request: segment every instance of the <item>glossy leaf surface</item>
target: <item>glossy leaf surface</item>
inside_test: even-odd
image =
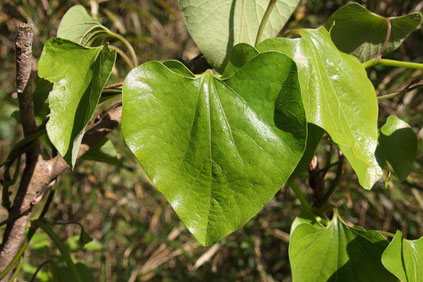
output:
[[[291,235],[291,240],[289,248],[289,255],[293,281],[349,281],[353,282],[362,281],[397,281],[383,266],[381,262],[381,256],[388,243],[380,234],[374,231],[366,231],[360,228],[352,228],[341,222],[339,218],[335,217],[327,227],[313,226],[309,224],[301,224],[296,227]]]
[[[239,228],[262,208],[279,189],[293,171],[304,151],[306,135],[306,119],[301,99],[296,67],[293,61],[279,52],[268,52],[253,58],[228,79],[219,79],[208,71],[199,76],[184,75],[184,66],[177,67],[173,61],[172,68],[158,62],[148,62],[132,70],[124,82],[123,94],[122,130],[126,142],[159,191],[163,193],[185,225],[202,244],[210,245]]]
[[[354,55],[362,62],[364,62],[376,57],[382,48],[387,37],[388,27],[387,19],[391,22],[391,31],[389,41],[386,47],[384,54],[390,53],[397,49],[406,38],[415,30],[419,27],[422,21],[422,13],[416,12],[405,16],[397,17],[385,18],[369,11],[364,7],[356,3],[349,3],[341,8],[331,15],[326,24],[326,29],[330,31],[332,39],[339,50]]]
[[[423,281],[423,237],[417,240],[405,240],[401,231],[397,231],[392,241],[382,255],[382,262],[385,267],[399,279],[402,281],[413,282]]]
[[[234,45],[242,42],[254,45],[260,23],[269,4],[269,0],[243,1],[229,0],[200,1],[194,0],[180,0],[179,3],[184,16],[187,27],[194,40],[210,64],[219,71],[223,72],[231,50]],[[277,35],[288,20],[290,16],[298,4],[299,0],[278,0],[265,27],[262,39],[273,37]]]
[[[314,30],[306,29],[298,31],[301,39],[275,38],[266,40],[257,46],[258,51],[278,50],[290,56],[296,63],[298,67],[303,102],[306,110],[307,121],[324,129],[339,146],[350,162],[358,176],[360,184],[366,189],[370,189],[381,176],[382,172],[375,158],[375,151],[377,144],[378,133],[377,129],[378,107],[375,91],[364,70],[357,58],[339,51],[332,41],[329,34],[324,28]]]
[[[86,46],[99,45],[95,43],[100,39],[107,34],[105,31],[103,26],[96,20],[89,15],[85,8],[81,5],[75,5],[68,10],[63,17],[58,28],[57,37],[70,40],[79,44]]]
[[[49,138],[58,151],[70,166],[74,166],[81,142],[85,129],[93,115],[103,89],[111,73],[116,57],[116,52],[111,50],[107,46],[92,48],[87,48],[70,41],[58,38],[52,38],[46,42],[43,52],[38,65],[38,73],[40,77],[54,83],[53,89],[50,93],[48,98],[50,110],[50,117],[46,127]]]
[[[383,164],[388,162],[401,181],[404,181],[412,170],[414,161],[416,160],[417,154],[418,139],[416,134],[407,123],[395,116],[389,116],[385,124],[380,128],[379,145],[377,149],[377,154],[379,157],[379,162]]]

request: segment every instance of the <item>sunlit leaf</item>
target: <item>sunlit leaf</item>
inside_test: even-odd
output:
[[[405,180],[413,168],[413,164],[417,156],[418,139],[416,134],[407,123],[395,116],[389,116],[385,124],[380,128],[379,145],[377,149],[378,160],[382,165],[386,162],[388,162],[401,181]]]
[[[38,65],[38,73],[40,77],[48,80],[54,84],[53,90],[50,93],[48,99],[50,110],[50,117],[46,127],[49,138],[57,150],[71,167],[74,166],[85,129],[93,115],[103,89],[111,73],[116,57],[116,52],[111,50],[106,46],[102,47],[90,48],[85,47],[70,41],[58,38],[52,38],[46,42],[45,46]]]
[[[339,9],[331,15],[326,24],[326,29],[330,31],[331,36],[338,49],[344,52],[355,55],[362,63],[376,57],[382,48],[387,37],[388,27],[387,19],[381,16],[371,12],[364,7],[356,3],[349,3]],[[397,49],[408,36],[422,24],[422,15],[419,11],[405,16],[388,18],[391,23],[391,31],[389,41],[383,54],[390,53]]]
[[[123,85],[122,131],[126,142],[149,176],[157,189],[163,193],[185,225],[202,244],[210,245],[242,226],[266,204],[291,174],[301,157],[305,146],[306,132],[306,121],[299,88],[296,67],[293,61],[279,52],[267,52],[253,58],[228,79],[219,79],[208,71],[199,76],[181,74],[181,69],[173,65],[173,70],[158,62],[148,62],[130,72]]]
[[[222,73],[225,66],[232,48],[235,44],[243,42],[244,43],[255,44],[257,34],[259,26],[270,1],[268,0],[245,1],[227,0],[199,1],[194,0],[180,0],[179,3],[184,16],[187,27],[194,40],[210,64]],[[265,27],[262,39],[274,37],[278,34],[287,21],[299,2],[299,0],[278,0]]]
[[[301,37],[296,39],[276,38],[266,40],[257,46],[258,51],[276,50],[286,54],[294,60],[298,67],[302,98],[306,111],[307,121],[319,126],[327,132],[335,143],[337,143],[350,162],[358,176],[360,184],[366,189],[370,189],[373,185],[382,175],[382,171],[377,162],[375,156],[378,134],[377,128],[378,106],[375,91],[360,62],[354,57],[339,51],[332,41],[329,34],[323,27],[317,30],[305,29],[297,31]]]
[[[57,37],[70,40],[82,45],[87,46],[93,46],[100,45],[101,40],[108,35],[105,29],[98,21],[91,17],[83,6],[79,5],[75,5],[68,10],[63,17],[58,28]]]
[[[401,231],[397,231],[392,241],[382,255],[382,262],[385,267],[399,279],[402,281],[415,282],[423,281],[423,237],[417,240],[405,240]]]
[[[322,227],[305,223],[297,226],[291,235],[291,239],[289,249],[289,255],[293,281],[349,281],[353,282],[362,281],[397,281],[383,266],[381,262],[381,256],[388,243],[380,234],[374,231],[366,231],[360,228],[352,228],[343,223],[336,215],[327,227]]]

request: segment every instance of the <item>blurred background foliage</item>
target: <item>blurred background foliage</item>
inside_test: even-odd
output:
[[[109,136],[117,151],[119,166],[89,161],[80,162],[72,173],[68,172],[59,178],[54,201],[46,218],[51,222],[79,222],[95,240],[82,248],[77,243],[80,228],[76,224],[54,225],[54,229],[71,250],[74,259],[84,263],[94,270],[96,281],[200,280],[239,281],[291,281],[288,254],[289,231],[291,223],[300,212],[300,206],[292,191],[282,188],[260,213],[241,229],[210,248],[200,246],[184,227],[166,201],[154,188],[125,145],[120,132],[116,131]],[[76,4],[83,4],[93,17],[115,32],[124,35],[134,47],[140,61],[172,59],[190,60],[200,52],[187,32],[176,0],[126,0],[118,1],[96,0],[2,0],[0,4],[0,161],[5,159],[10,149],[23,135],[12,113],[16,110],[14,37],[19,24],[28,21],[34,23],[35,31],[33,51],[35,68],[44,43],[49,38],[55,36],[58,25],[66,10]],[[418,159],[414,164],[414,170],[405,182],[401,183],[393,176],[386,174],[371,191],[366,191],[358,186],[356,177],[348,163],[345,164],[343,175],[331,203],[337,207],[346,222],[372,229],[393,232],[399,228],[408,239],[416,239],[423,235],[423,156],[422,152],[423,122],[423,90],[416,89],[402,96],[380,102],[380,125],[384,123],[388,115],[396,115],[410,124],[419,137]],[[46,262],[60,262],[58,251],[45,234],[39,231],[31,242],[18,280],[29,280],[40,266],[36,281],[46,281],[52,276]],[[284,29],[307,27],[314,28],[324,24],[331,13],[348,2],[343,0],[303,0]],[[423,71],[378,66],[369,70],[369,75],[379,95],[399,91],[416,79],[423,79]],[[396,16],[423,9],[423,1],[370,0],[357,2],[383,16]],[[421,28],[409,37],[400,49],[387,57],[408,61],[423,62],[423,31]],[[336,150],[326,135],[318,149],[318,160],[321,169],[337,161]],[[129,69],[119,57],[110,83],[122,81]],[[312,192],[306,173],[295,182],[311,197]],[[324,181],[329,184],[335,177],[335,166],[326,173]]]

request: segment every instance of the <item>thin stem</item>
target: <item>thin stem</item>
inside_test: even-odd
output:
[[[380,59],[385,51],[389,42],[391,36],[391,32],[392,26],[391,22],[389,18],[384,18],[386,22],[387,26],[387,32],[386,36],[385,41],[382,47],[379,51],[376,57]]]
[[[342,174],[343,165],[344,157],[341,153],[339,153],[339,157],[337,170],[335,179],[333,181],[330,186],[328,190],[322,199],[319,204],[319,208],[320,207],[327,203],[331,195],[332,195],[340,181]]]
[[[395,234],[389,232],[383,231],[381,231],[377,230],[377,232],[385,236],[394,238],[395,236]]]
[[[109,45],[110,48],[117,51],[117,52],[127,64],[131,70],[132,69],[134,68],[134,65],[126,54],[119,48],[115,46],[111,45]]]
[[[124,82],[120,82],[116,83],[108,85],[105,86],[104,89],[108,89],[113,88],[122,87],[123,83]]]
[[[45,261],[41,264],[40,264],[35,272],[32,277],[30,281],[31,282],[35,281],[36,277],[37,277],[38,273],[41,269],[43,267],[49,263],[50,261],[48,260],[46,261]]]
[[[305,211],[311,213],[309,214],[314,214],[311,206],[303,194],[298,186],[297,186],[293,181],[289,183],[289,185],[292,189],[296,195],[299,200],[301,204],[301,205]]]
[[[16,268],[16,269],[13,274],[9,279],[9,281],[15,281],[15,280],[19,274],[20,271],[23,265],[24,258],[23,260],[22,256],[17,267]]]
[[[132,58],[132,61],[134,66],[138,66],[138,62],[136,54],[131,44],[123,37],[122,36],[107,29],[106,31],[107,31],[110,36],[114,37],[119,40],[125,45],[129,52]]]
[[[386,59],[380,59],[376,58],[363,63],[362,65],[364,68],[368,68],[379,64],[382,65],[397,67],[402,67],[414,69],[423,69],[423,64],[419,63],[407,62],[394,60]]]
[[[377,97],[378,100],[383,100],[393,98],[397,96],[403,95],[407,93],[408,92],[423,86],[423,84],[417,84],[413,85],[416,81],[412,81],[410,84],[400,91],[395,92]],[[420,80],[416,80],[418,81]]]
[[[406,91],[398,91],[396,92],[395,92],[388,94],[380,96],[377,97],[378,100],[384,100],[396,97],[402,95],[406,93]]]
[[[260,43],[263,35],[266,24],[269,18],[276,3],[276,0],[270,0],[269,4],[260,23],[256,38],[255,45],[256,46]]]

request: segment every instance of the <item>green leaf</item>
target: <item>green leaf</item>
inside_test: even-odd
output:
[[[279,189],[293,171],[301,157],[305,147],[306,131],[305,115],[301,99],[295,63],[286,56],[278,52],[267,52],[257,56],[227,79],[219,79],[208,71],[199,76],[185,76],[158,62],[148,62],[132,70],[125,80],[123,87],[122,131],[126,142],[158,190],[162,192],[186,226],[202,244],[209,245],[241,227],[263,207]]]
[[[343,223],[336,215],[334,217],[327,227],[313,226],[307,223],[298,225],[293,231],[289,248],[289,257],[291,265],[292,277],[293,281],[349,281],[353,282],[362,281],[397,281],[383,266],[381,262],[381,256],[388,243],[380,234],[374,231],[366,231],[363,229],[352,228]]]
[[[88,48],[77,44],[70,41],[58,38],[51,38],[46,43],[38,65],[38,73],[41,78],[45,78],[54,84],[53,90],[50,93],[48,98],[50,110],[50,118],[46,126],[48,135],[52,143],[68,164],[73,167],[75,163],[83,135],[88,124],[93,115],[103,89],[111,73],[116,57],[116,52],[111,50],[105,45],[104,47]]]
[[[377,149],[378,160],[381,164],[381,166],[388,162],[401,181],[404,181],[413,169],[413,164],[417,156],[418,139],[416,134],[407,123],[395,116],[389,116],[385,124],[380,128],[379,145]]]
[[[224,69],[231,50],[234,45],[241,42],[253,45],[255,42],[259,26],[269,3],[269,0],[244,1],[229,0],[200,1],[194,0],[180,0],[179,3],[184,16],[187,27],[191,35],[209,63],[216,69],[222,73]],[[298,4],[299,0],[278,0],[265,27],[262,39],[274,37],[278,34],[287,21]]]
[[[393,239],[382,255],[382,262],[385,267],[399,279],[402,281],[415,282],[423,281],[423,237],[417,240],[405,240],[401,231],[397,231]]]
[[[277,50],[290,56],[297,63],[301,88],[301,93],[307,116],[307,121],[320,127],[326,131],[347,157],[358,176],[360,185],[369,190],[382,175],[382,171],[377,162],[374,154],[377,144],[378,133],[377,129],[378,105],[374,88],[360,62],[354,57],[339,51],[333,43],[328,32],[323,28],[314,30],[308,29],[299,30],[298,34],[302,37],[297,39],[279,38],[268,39],[257,46],[258,51]]]
[[[419,11],[405,16],[385,18],[369,11],[364,7],[356,3],[350,3],[342,7],[332,14],[325,25],[326,29],[330,31],[331,36],[338,49],[344,52],[355,55],[362,63],[376,57],[382,48],[386,40],[388,29],[387,19],[391,22],[391,32],[389,42],[386,47],[384,54],[390,53],[396,50],[409,35],[421,25],[422,21],[422,15]]]
[[[102,39],[108,36],[107,30],[98,21],[91,17],[83,6],[79,5],[75,5],[68,10],[63,17],[58,28],[57,37],[70,40],[79,44],[86,46],[93,46],[100,45]]]
[[[81,158],[87,160],[88,160],[107,163],[113,165],[117,165],[120,163],[117,154],[116,150],[112,142],[105,137],[104,137],[94,146],[89,149]]]

